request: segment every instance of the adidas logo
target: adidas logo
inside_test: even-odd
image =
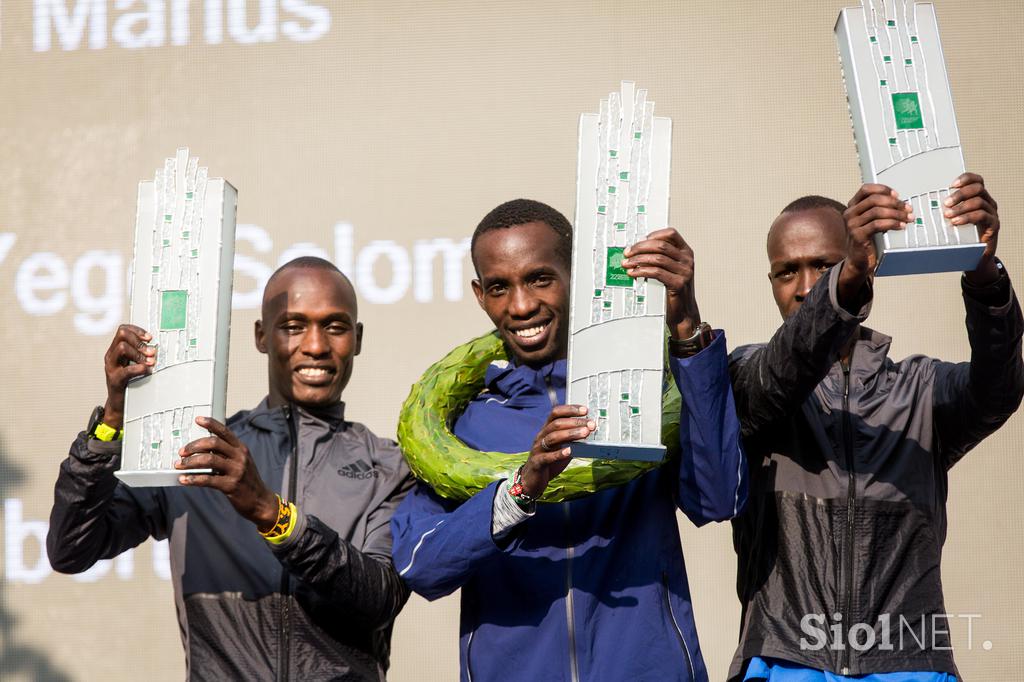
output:
[[[349,478],[364,480],[377,477],[379,473],[368,464],[362,461],[358,461],[345,465],[336,471],[340,475]]]

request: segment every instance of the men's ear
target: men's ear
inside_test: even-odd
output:
[[[363,325],[361,322],[357,322],[355,326],[355,348],[354,355],[359,355],[361,351],[361,347],[363,335]]]
[[[265,354],[268,352],[266,342],[265,335],[261,320],[256,320],[254,326],[254,335],[256,348],[261,353]]]
[[[484,303],[484,292],[481,284],[478,279],[474,279],[471,283],[472,288],[475,296],[477,300],[478,304],[482,309],[486,310]]]

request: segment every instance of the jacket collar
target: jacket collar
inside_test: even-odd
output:
[[[852,378],[857,379],[859,384],[863,385],[868,379],[881,371],[887,359],[892,340],[889,336],[863,326],[859,326],[856,333],[857,338],[854,344],[851,361],[850,372]],[[829,372],[830,376],[838,381],[842,376],[842,362],[838,359]]]
[[[266,396],[250,414],[250,424],[265,431],[276,431],[287,427],[283,406],[269,407],[269,396]],[[314,409],[296,406],[297,413],[301,420],[311,419],[325,425],[331,430],[342,428],[344,423],[345,404],[342,400],[335,404]]]
[[[485,384],[487,391],[504,398],[512,398],[528,395],[546,394],[549,386],[558,389],[564,389],[566,384],[566,360],[562,359],[548,364],[536,369],[523,365],[518,365],[512,360],[494,360],[487,369],[485,377]]]

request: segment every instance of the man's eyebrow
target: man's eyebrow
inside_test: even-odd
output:
[[[485,287],[490,286],[494,284],[503,284],[507,282],[507,278],[500,276],[482,276],[480,278],[481,284]]]
[[[353,320],[352,314],[347,311],[337,311],[326,315],[322,319],[323,322],[334,322],[339,321],[351,324]],[[309,317],[303,313],[292,311],[286,311],[277,317],[277,323],[283,323],[291,321],[308,321]]]
[[[276,321],[279,323],[288,321],[303,320],[307,319],[305,315],[301,313],[286,310],[276,317]]]

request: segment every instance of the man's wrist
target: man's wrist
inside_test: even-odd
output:
[[[1009,277],[1001,261],[996,258],[992,260],[997,274],[992,280],[983,279],[979,281],[968,276],[972,273],[965,272],[962,277],[962,289],[965,297],[978,303],[991,307],[1001,307],[1009,303],[1011,299],[1011,287]]]
[[[699,316],[693,317],[687,317],[677,324],[669,328],[670,339],[674,339],[683,340],[692,337],[702,322]]]
[[[283,544],[292,534],[295,528],[298,517],[298,511],[294,503],[283,501],[279,495],[275,495],[277,502],[277,511],[276,518],[272,526],[268,530],[264,531],[258,525],[257,528],[263,538],[272,544],[277,545]]]
[[[107,421],[106,413],[106,409],[99,405],[93,412],[90,418],[87,428],[87,437],[104,442],[120,441],[123,437],[123,431],[121,428],[122,419],[117,419],[113,425]]]
[[[123,428],[123,403],[119,406],[113,404],[109,398],[103,407],[103,415],[102,419],[103,423],[115,429],[120,430]]]
[[[508,490],[508,480],[501,482],[493,501],[492,510],[491,531],[494,539],[499,540],[507,536],[512,530],[535,514],[536,510],[536,505],[531,509],[526,509],[522,507],[513,499]]]
[[[853,315],[857,315],[864,306],[872,297],[871,286],[871,280],[868,270],[860,267],[847,259],[842,261],[834,267],[838,267],[839,271],[836,283],[836,299],[840,307]]]
[[[517,505],[525,511],[531,511],[535,508],[536,500],[539,495],[534,495],[529,493],[524,485],[523,478],[523,471],[524,467],[520,466],[507,481],[506,486],[507,492]]]
[[[256,512],[251,519],[255,524],[258,531],[262,534],[268,533],[272,531],[280,516],[282,508],[288,504],[282,501],[279,496],[268,492],[267,496],[264,496],[259,504]]]
[[[985,287],[995,283],[1003,276],[1004,272],[1001,262],[995,257],[987,258],[983,257],[977,268],[972,271],[968,271],[963,274],[965,279],[972,287]]]
[[[683,338],[670,338],[668,342],[669,353],[675,357],[682,358],[691,357],[711,345],[714,339],[714,333],[712,327],[706,322],[700,322],[689,337]]]

